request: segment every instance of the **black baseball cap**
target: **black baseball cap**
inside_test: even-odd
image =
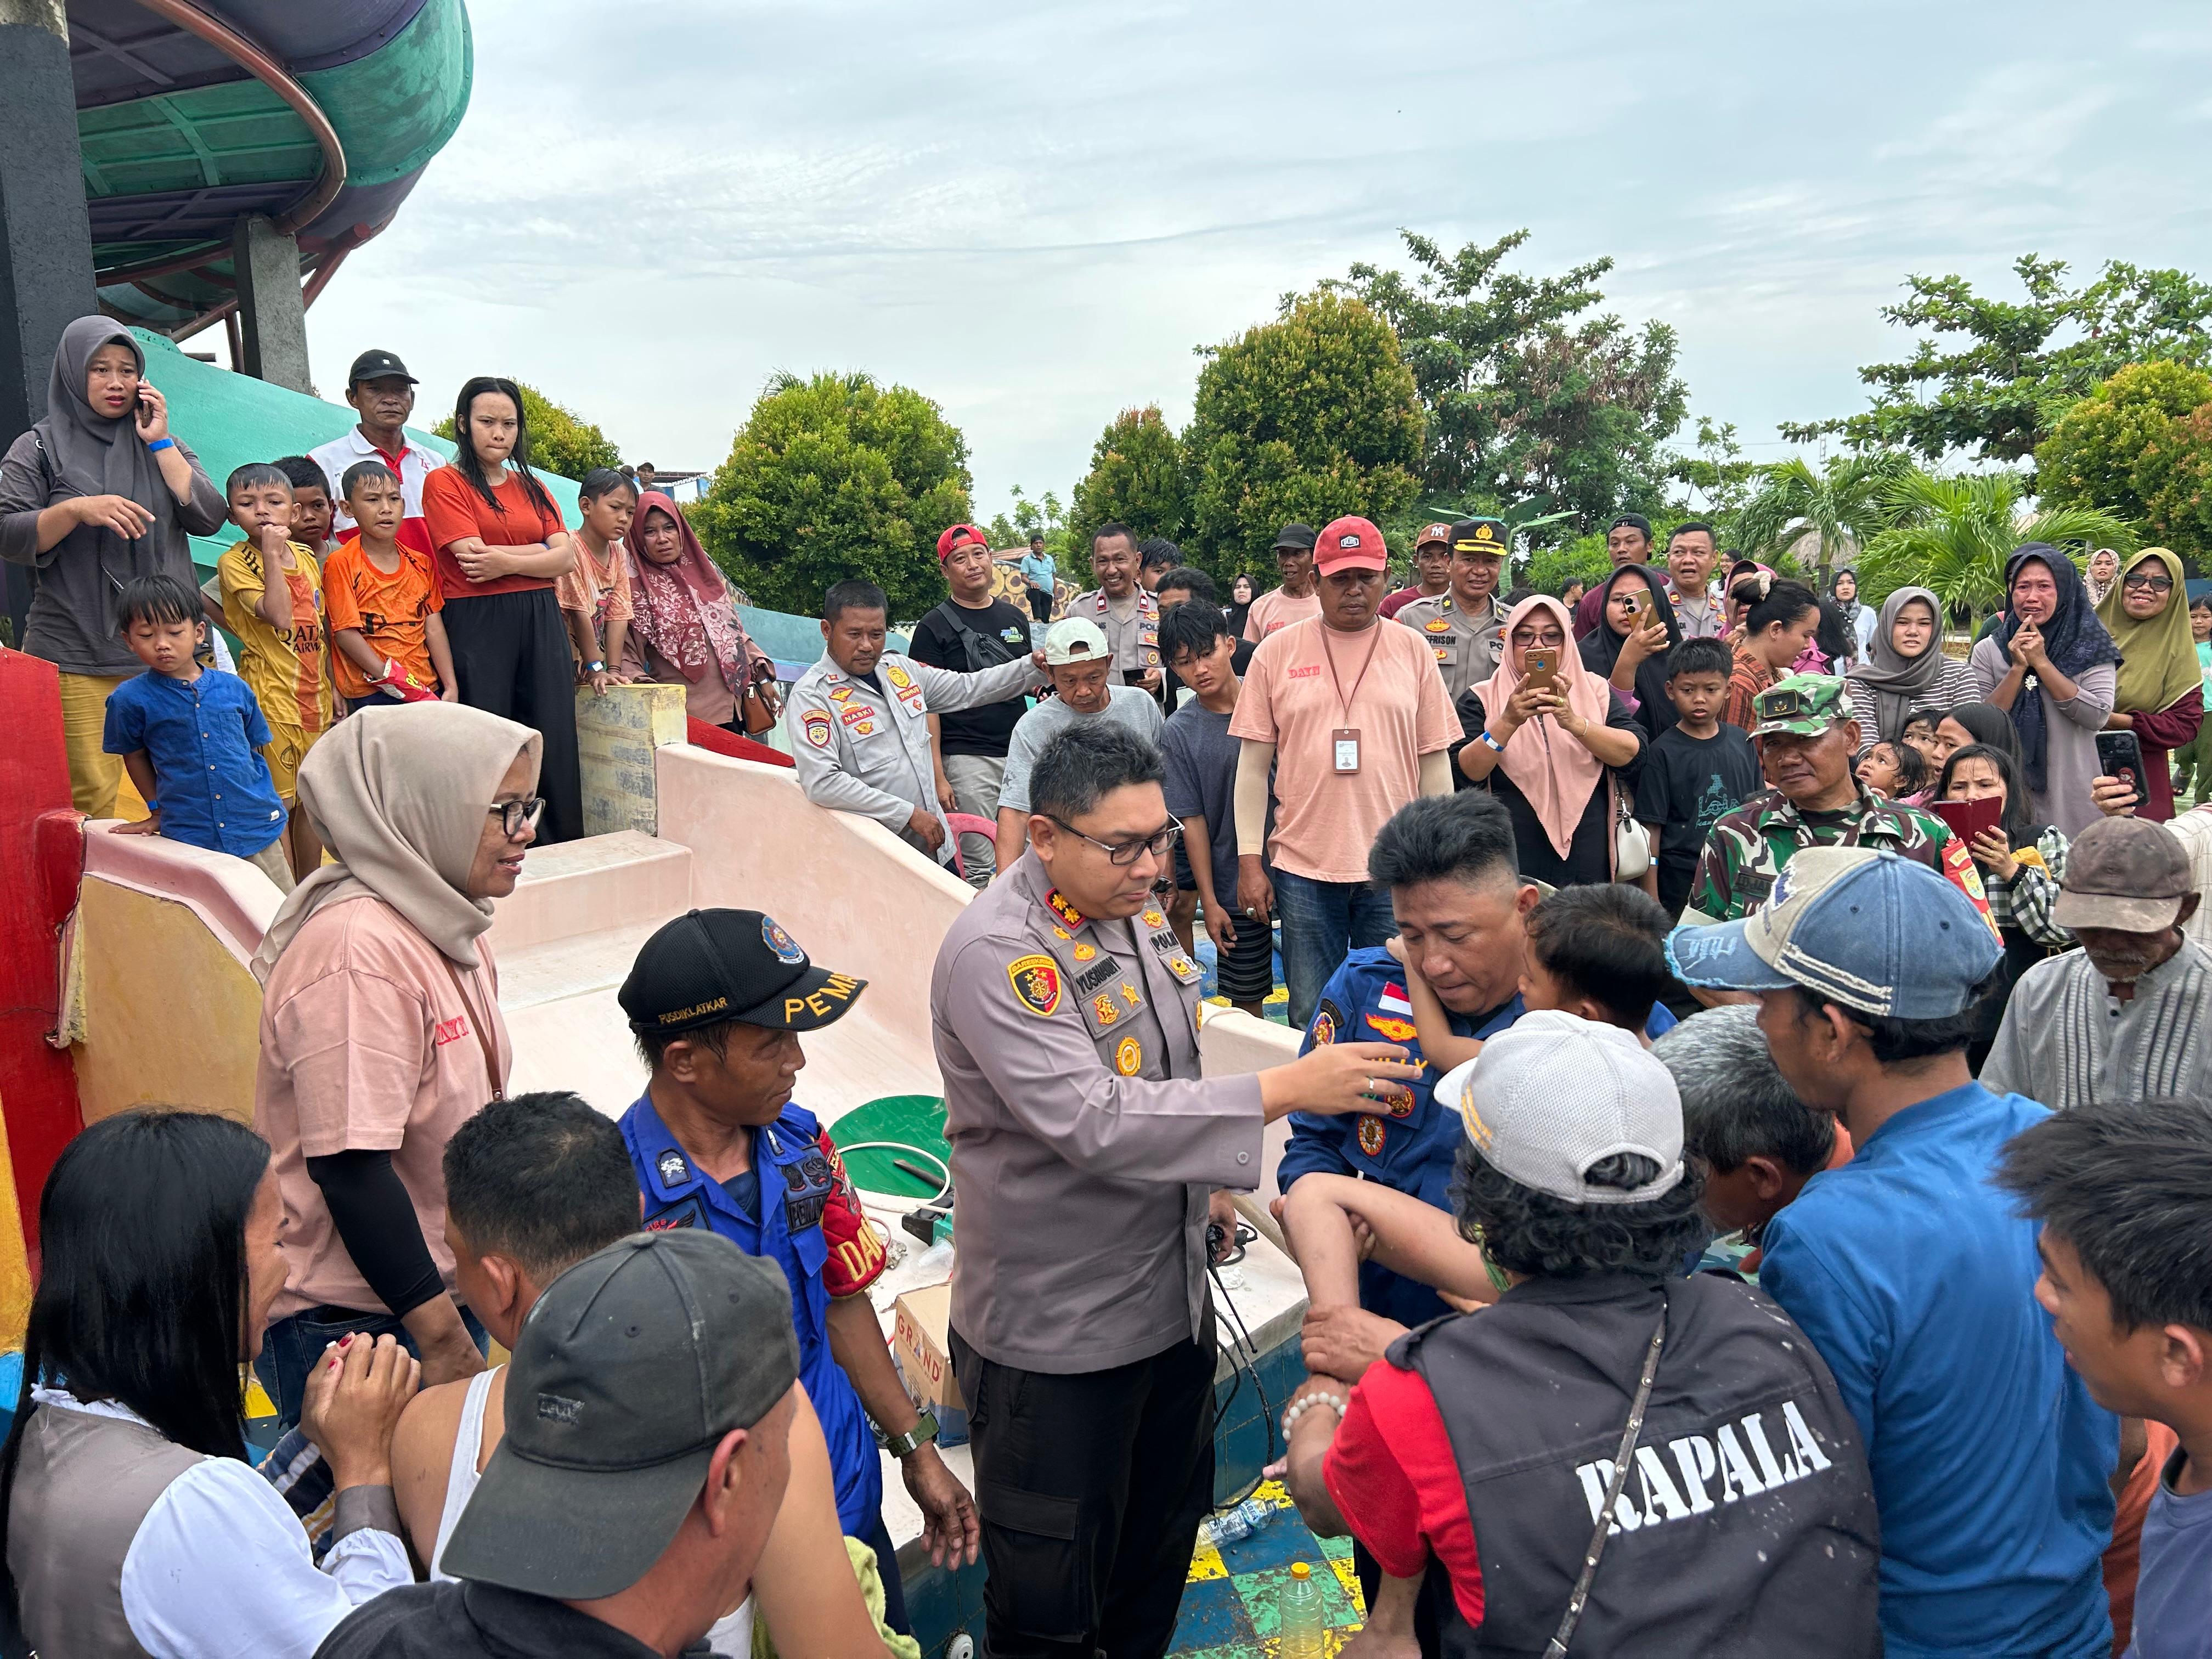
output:
[[[812,1030],[832,1024],[848,1012],[867,981],[815,967],[789,933],[767,915],[751,909],[693,909],[658,929],[642,945],[617,996],[634,1030],[669,1035],[730,1021],[796,1031]]]
[[[1294,522],[1285,525],[1279,532],[1273,543],[1274,550],[1312,550],[1316,546],[1318,536],[1313,528],[1302,523]]]
[[[523,1322],[504,1381],[505,1431],[447,1544],[441,1565],[453,1576],[556,1599],[592,1601],[635,1585],[668,1548],[704,1484],[714,1450],[730,1431],[756,1425],[793,1388],[799,1371],[789,1290],[781,1270],[707,1228],[636,1233],[573,1266],[548,1285]]]
[[[349,370],[348,388],[365,380],[394,377],[406,380],[410,384],[419,384],[396,354],[385,349],[369,349],[358,356]]]

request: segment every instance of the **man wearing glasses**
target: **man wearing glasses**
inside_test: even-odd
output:
[[[1292,1111],[1338,1114],[1364,1109],[1419,1074],[1395,1044],[1341,1042],[1255,1075],[1202,1079],[1198,1046],[1199,971],[1152,896],[1181,830],[1166,808],[1159,749],[1118,723],[1071,725],[1044,744],[1028,778],[1027,851],[949,929],[932,974],[931,1006],[956,1190],[963,1194],[951,1321],[954,1370],[969,1407],[985,1562],[986,1652],[1002,1656],[1067,1652],[1159,1656],[1170,1644],[1198,1523],[1212,1503],[1213,1337],[1205,1235],[1216,1193],[1258,1184],[1263,1124]]]

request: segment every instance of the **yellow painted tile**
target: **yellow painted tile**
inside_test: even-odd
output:
[[[1222,1579],[1229,1577],[1224,1563],[1217,1547],[1201,1541],[1194,1551],[1186,1582]]]

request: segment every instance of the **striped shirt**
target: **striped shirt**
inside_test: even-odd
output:
[[[1915,697],[1906,711],[1907,718],[1925,709],[1941,716],[1960,704],[1980,700],[1980,693],[1972,669],[1966,662],[1946,659],[1934,684]],[[1861,732],[1861,748],[1886,740],[1878,729],[1879,701],[1873,690],[1853,678],[1850,689]]]
[[[2175,956],[2133,982],[2131,997],[2118,1000],[2085,951],[2076,949],[2033,967],[2017,981],[1980,1081],[1993,1091],[2021,1093],[2059,1110],[2132,1098],[2180,1098],[2212,1107],[2212,955],[2185,938]]]

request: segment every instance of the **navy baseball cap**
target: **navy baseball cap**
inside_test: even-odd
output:
[[[1676,976],[1690,986],[1755,993],[1798,987],[1819,998],[1869,1014],[1909,1020],[1943,1019],[1963,1012],[2002,957],[2000,945],[1988,921],[1962,891],[1937,872],[1891,852],[1859,848],[1804,848],[1782,870],[1764,907],[1746,919],[1715,925],[1676,927],[1667,941],[1667,958]]]

